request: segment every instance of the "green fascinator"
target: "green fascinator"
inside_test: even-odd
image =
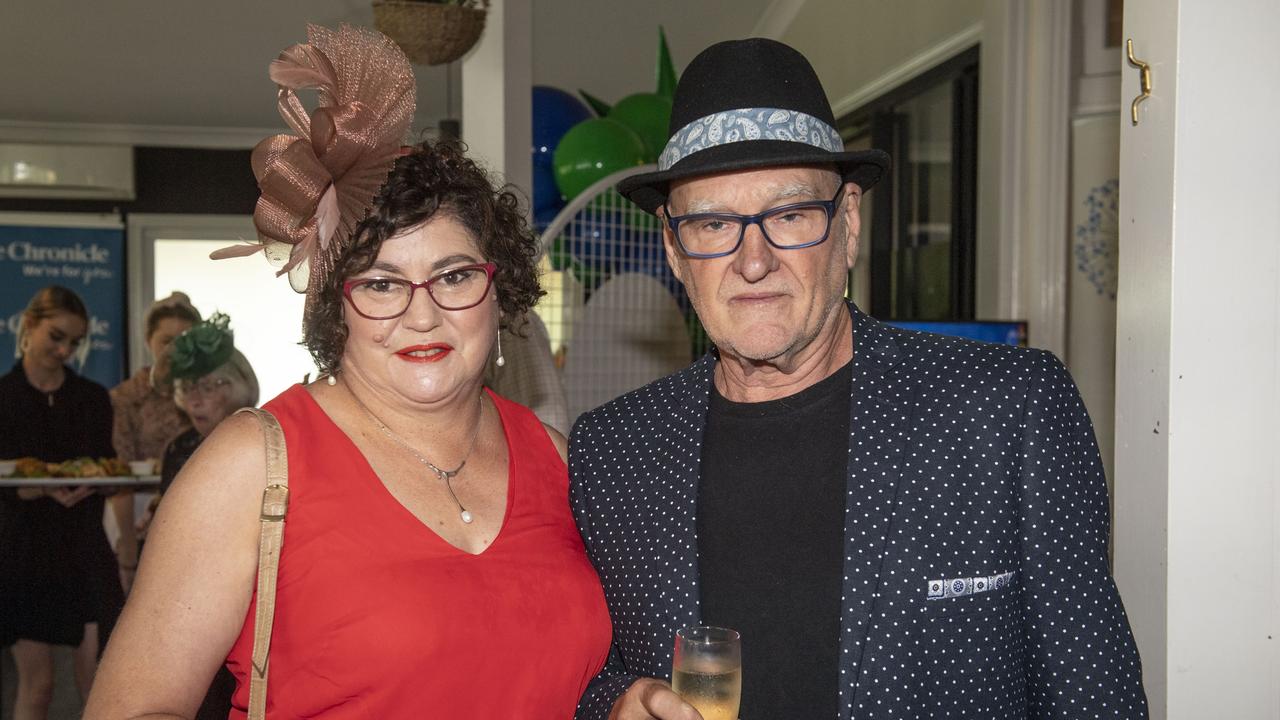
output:
[[[224,313],[216,312],[207,320],[195,325],[176,338],[170,356],[171,378],[193,380],[202,377],[219,368],[229,360],[234,349],[233,334],[229,327],[229,317]]]

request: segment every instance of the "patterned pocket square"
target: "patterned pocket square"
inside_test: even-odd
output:
[[[927,599],[936,600],[967,596],[999,590],[1004,588],[1010,584],[1016,575],[1016,571],[1012,571],[994,575],[964,578],[929,580],[927,584]]]

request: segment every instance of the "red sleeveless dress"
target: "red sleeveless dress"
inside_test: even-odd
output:
[[[473,556],[446,543],[391,496],[356,447],[301,386],[294,386],[266,405],[283,426],[288,451],[290,500],[281,557],[266,709],[268,717],[382,720],[393,718],[572,718],[579,696],[607,660],[612,628],[597,574],[588,559],[569,509],[567,468],[531,410],[489,392],[502,420],[510,457],[506,518],[497,537],[483,553]],[[226,663],[238,681],[230,718],[246,717],[256,596]]]

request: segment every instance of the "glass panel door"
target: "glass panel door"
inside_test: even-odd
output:
[[[285,278],[275,276],[275,271],[261,255],[215,261],[209,259],[210,252],[257,236],[250,216],[131,214],[128,218],[129,303],[131,364],[134,369],[150,363],[145,350],[143,319],[150,304],[176,290],[186,293],[205,318],[219,310],[230,315],[236,345],[251,363],[260,383],[260,402],[266,402],[310,373],[313,378],[317,372],[308,352],[301,345],[304,296],[293,292]]]
[[[902,135],[899,145],[906,151],[898,157],[901,221],[904,225],[900,243],[893,250],[892,296],[891,315],[896,318],[942,319],[950,316],[951,287],[952,141],[951,135],[953,95],[951,84],[947,83],[935,86],[898,106],[894,115],[896,130]]]
[[[230,315],[236,346],[248,359],[259,381],[261,403],[269,400],[310,373],[314,377],[317,370],[306,349],[299,344],[302,339],[301,321],[305,296],[292,291],[286,279],[274,277],[274,271],[260,255],[216,261],[209,260],[209,253],[229,244],[226,240],[172,239],[159,238],[154,242],[154,298],[162,298],[177,290],[187,293],[205,318],[217,310]]]
[[[900,320],[973,320],[977,161],[978,51],[977,46],[896,88],[841,119],[840,128],[848,149],[879,148],[891,153],[894,165],[892,172],[864,199],[864,225],[861,236],[860,264],[851,275],[851,297],[877,318]]]

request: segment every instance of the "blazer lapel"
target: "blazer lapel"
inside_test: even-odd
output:
[[[668,602],[669,615],[663,619],[676,623],[670,632],[680,627],[696,625],[701,622],[696,529],[696,515],[702,443],[705,429],[713,372],[716,361],[714,353],[708,353],[691,367],[686,377],[685,393],[675,410],[677,416],[670,426],[671,435],[655,449],[661,461],[657,464],[668,476],[656,480],[667,487],[667,492],[654,495],[666,506],[656,509],[655,518],[671,518],[658,530],[674,541],[668,543],[674,553],[663,572],[663,591]],[[664,638],[666,650],[670,650],[671,634]]]
[[[880,584],[880,574],[889,527],[894,514],[901,464],[915,388],[912,380],[892,371],[899,359],[899,350],[890,332],[880,323],[848,304],[853,321],[854,365],[850,396],[849,453],[845,526],[844,600],[841,621],[841,661],[840,706],[845,719],[851,716],[869,619]],[[669,614],[660,621],[673,623],[676,628],[701,622],[696,529],[696,507],[701,454],[715,358],[710,352],[691,367],[668,441],[658,444],[659,465],[668,475],[669,491],[658,502],[666,501],[670,522],[664,529],[672,539],[673,554],[661,580]]]
[[[900,471],[915,385],[892,370],[900,357],[896,342],[884,325],[862,313],[851,302],[848,307],[853,318],[854,366],[850,392],[849,453],[845,529],[844,597],[842,613],[840,705],[843,718],[851,718],[870,615],[878,592],[887,536],[895,509]]]

